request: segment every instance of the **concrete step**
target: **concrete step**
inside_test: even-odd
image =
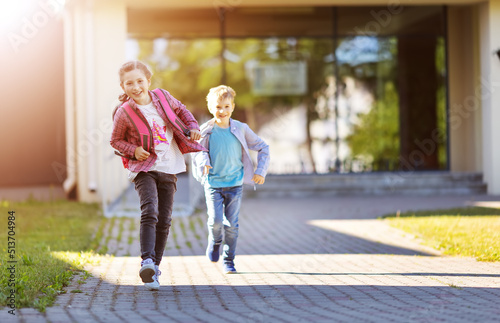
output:
[[[127,189],[122,194],[119,198],[109,205],[104,206],[104,213],[106,217],[141,217],[140,200],[135,188],[134,184],[131,183]],[[191,215],[194,211],[196,204],[191,201],[189,197],[193,194],[190,191],[190,178],[192,176],[185,173],[177,175],[177,191],[174,197],[174,204],[172,214],[173,217],[183,217]]]
[[[278,197],[287,196],[337,195],[418,195],[422,196],[429,195],[453,195],[486,194],[486,185],[483,181],[481,173],[459,172],[446,172],[436,171],[434,172],[386,172],[339,174],[305,175],[267,175],[264,186],[258,186],[256,191],[246,190],[247,194],[251,196],[274,196]]]

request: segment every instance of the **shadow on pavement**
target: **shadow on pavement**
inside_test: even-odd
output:
[[[500,278],[500,274],[478,274],[470,273],[472,274],[462,273],[399,273],[354,273],[352,272],[338,273],[298,272],[278,272],[280,271],[272,272],[259,271],[253,272],[242,272],[240,271],[236,274],[245,275],[253,275],[268,274],[275,275],[273,274],[286,275],[303,275],[322,276],[326,275],[343,276],[347,275],[351,276],[430,276],[457,277],[477,277],[496,278]]]
[[[177,322],[215,322],[219,321],[244,322],[379,322],[395,321],[400,322],[424,322],[434,321],[451,322],[494,321],[498,319],[499,310],[496,300],[500,295],[499,288],[455,288],[448,286],[416,286],[382,285],[375,280],[368,280],[363,284],[351,284],[337,280],[305,284],[283,283],[269,284],[262,282],[246,285],[233,284],[229,285],[163,285],[158,292],[146,291],[143,286],[125,285],[113,285],[103,281],[98,289],[89,295],[77,294],[60,306],[47,309],[44,315],[49,320],[56,315],[69,321],[80,322],[155,322],[159,319]],[[31,316],[21,314],[21,318],[28,322]],[[400,275],[402,283],[405,279],[405,275]]]

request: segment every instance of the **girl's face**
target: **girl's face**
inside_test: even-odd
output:
[[[122,88],[127,95],[134,100],[137,104],[142,105],[148,105],[151,101],[148,91],[151,84],[151,80],[146,78],[146,77],[142,71],[138,69],[134,69],[134,70],[127,72],[123,75],[123,79],[121,85]]]

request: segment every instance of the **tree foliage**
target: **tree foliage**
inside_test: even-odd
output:
[[[384,89],[383,99],[376,100],[372,109],[367,113],[358,116],[360,121],[358,124],[354,125],[352,133],[346,138],[353,155],[368,162],[372,162],[376,165],[380,163],[388,162],[393,164],[397,162],[399,154],[399,113],[398,96],[393,82],[386,82]]]

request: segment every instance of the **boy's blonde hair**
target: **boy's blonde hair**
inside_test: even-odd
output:
[[[226,85],[220,85],[218,86],[210,89],[206,99],[209,110],[211,105],[211,104],[220,102],[220,101],[225,99],[227,98],[231,99],[231,100],[234,105],[234,99],[236,95],[236,92],[230,87]]]

